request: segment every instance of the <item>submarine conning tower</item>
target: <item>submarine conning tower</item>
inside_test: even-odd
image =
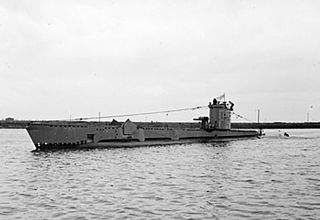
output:
[[[212,104],[211,101],[208,106],[209,108],[209,125],[211,128],[218,129],[231,129],[231,111],[233,111],[233,106],[235,105],[231,102],[227,103],[226,101],[218,101],[217,99],[213,99],[213,100]]]

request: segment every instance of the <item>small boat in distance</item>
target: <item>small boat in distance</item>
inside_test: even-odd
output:
[[[29,123],[27,127],[27,131],[31,138],[37,150],[65,148],[102,147],[130,147],[143,146],[166,145],[201,142],[211,142],[223,139],[245,138],[256,137],[260,134],[254,130],[239,130],[231,129],[231,114],[234,106],[233,102],[219,101],[215,98],[212,103],[210,102],[208,106],[209,110],[209,117],[201,117],[193,119],[200,122],[181,123],[175,122],[133,122],[128,119],[124,122],[119,122],[115,120],[108,122],[66,121],[37,121]]]
[[[286,132],[284,132],[284,136],[286,137],[290,137],[290,135]]]

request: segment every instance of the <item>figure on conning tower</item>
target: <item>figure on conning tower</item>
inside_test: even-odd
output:
[[[216,98],[214,98],[213,101],[213,105],[217,105],[218,102]]]

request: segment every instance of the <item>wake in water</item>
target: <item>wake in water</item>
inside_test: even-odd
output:
[[[311,139],[320,139],[320,131],[318,130],[309,130],[311,129],[303,130],[299,130],[293,129],[295,130],[276,130],[278,131],[272,130],[266,130],[266,134],[263,136],[261,136],[265,139],[288,139],[292,140]]]

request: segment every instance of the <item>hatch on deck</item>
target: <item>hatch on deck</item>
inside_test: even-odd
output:
[[[123,134],[126,135],[131,135],[137,132],[137,125],[133,123],[133,122],[128,119],[127,119],[125,123],[123,125]]]
[[[87,134],[87,143],[94,143],[94,134]]]

